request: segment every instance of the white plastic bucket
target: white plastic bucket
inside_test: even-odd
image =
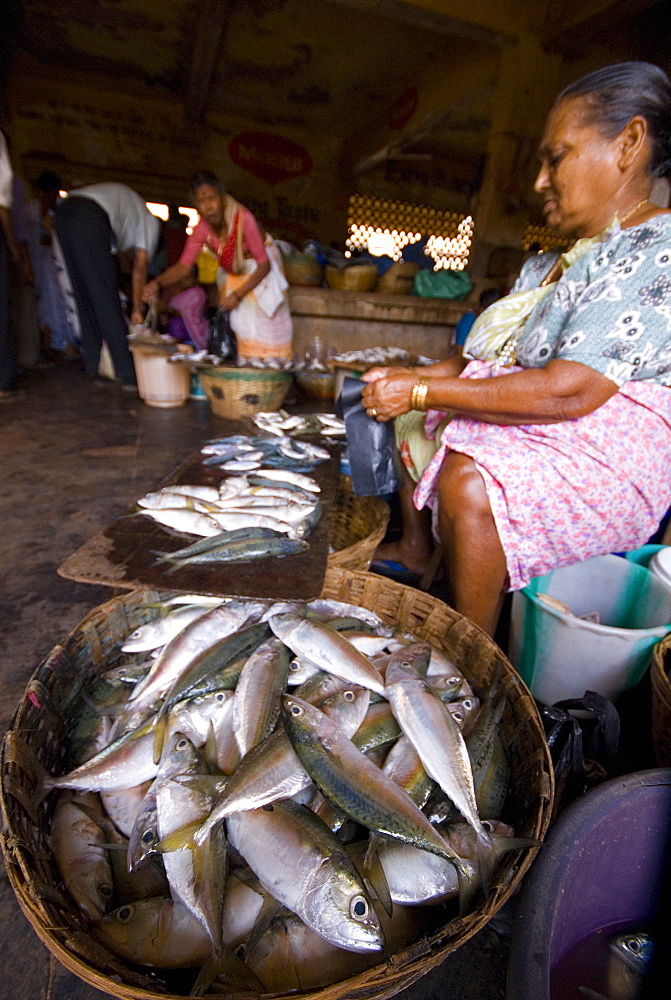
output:
[[[671,587],[671,546],[662,546],[652,557],[649,564],[649,571],[660,579],[667,587]]]
[[[642,565],[614,555],[606,555],[555,570],[543,577],[535,578],[527,587],[513,595],[509,649],[510,658],[538,701],[548,706],[569,698],[581,698],[587,689],[612,699],[640,680],[649,664],[653,646],[671,630],[671,589]],[[546,594],[564,603],[574,614],[567,614],[539,600],[538,594]],[[597,611],[602,625],[577,617]]]
[[[139,346],[131,347],[133,355],[140,398],[148,405],[163,408],[182,406],[190,395],[190,373],[186,365],[170,362],[168,353],[156,351]]]

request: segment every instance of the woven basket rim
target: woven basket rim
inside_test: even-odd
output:
[[[92,656],[90,669],[94,674],[107,664],[102,636],[115,640],[110,648],[115,649],[122,631],[132,622],[156,615],[146,607],[160,595],[155,591],[132,591],[112,599],[92,610],[36,669],[15,712],[0,752],[0,805],[6,833],[0,839],[12,886],[22,909],[43,942],[67,968],[92,985],[124,1000],[182,1000],[183,995],[152,988],[153,983],[74,926],[63,928],[64,912],[59,923],[42,915],[49,909],[48,885],[40,895],[28,863],[33,855],[17,820],[26,816],[11,769],[18,770],[21,753],[34,753],[26,740],[38,740],[34,694],[37,689],[43,702],[51,697],[44,687],[45,671],[55,654],[80,641],[86,654]],[[524,804],[532,828],[519,832],[542,840],[550,821],[554,788],[552,765],[537,707],[526,685],[490,637],[436,598],[374,574],[329,567],[325,576],[324,594],[372,608],[389,622],[398,621],[417,634],[447,627],[444,641],[459,666],[472,655],[481,670],[486,656],[492,674],[501,663],[501,680],[509,697],[503,719],[516,720],[507,742],[510,747],[513,734],[524,754],[521,767],[535,776],[534,784],[525,795]],[[504,872],[482,904],[464,918],[454,918],[431,934],[368,971],[323,988],[308,991],[305,995],[317,1000],[336,1000],[342,996],[385,1000],[413,983],[481,929],[502,904],[509,898],[532,863],[534,850],[509,853]],[[92,964],[91,953],[107,955],[107,972]],[[249,994],[229,994],[230,1000],[248,1000]],[[381,605],[388,600],[396,610],[385,610]],[[49,675],[56,686],[58,675],[55,669]],[[527,750],[526,741],[533,742],[533,751]]]
[[[234,376],[244,380],[272,381],[279,380],[283,380],[292,378],[292,372],[272,369],[260,369],[251,367],[221,366],[213,366],[211,367],[199,367],[198,371],[201,377],[209,377],[216,378]]]

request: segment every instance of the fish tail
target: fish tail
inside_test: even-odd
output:
[[[157,843],[156,848],[156,852],[163,854],[179,850],[190,849],[195,846],[194,840],[194,836],[199,827],[199,823],[195,822],[187,825],[175,831],[167,836]]]
[[[463,859],[450,859],[454,863],[457,874],[459,890],[459,907],[460,916],[464,916],[472,910],[475,897],[480,887],[480,876],[476,867],[469,862]]]
[[[373,895],[377,898],[387,915],[391,918],[393,910],[393,905],[387,879],[382,865],[379,858],[379,847],[382,839],[375,834],[371,834],[368,847],[361,868],[361,873]]]

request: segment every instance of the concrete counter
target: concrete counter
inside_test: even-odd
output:
[[[449,354],[456,324],[468,306],[464,302],[371,292],[367,293],[298,286],[291,286],[289,290],[289,302],[294,324],[293,342],[296,353],[303,354],[314,337],[319,337],[325,345],[341,352],[381,346],[391,346],[404,349],[411,353],[439,359]]]

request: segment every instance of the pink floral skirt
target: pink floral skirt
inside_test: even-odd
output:
[[[510,591],[524,588],[532,577],[542,576],[554,568],[612,552],[633,550],[648,541],[671,504],[671,389],[652,382],[629,382],[593,413],[578,419],[553,424],[506,426],[491,424],[465,417],[454,417],[442,431],[440,448],[422,474],[414,494],[415,507],[437,507],[436,485],[445,455],[450,450],[472,457],[482,475],[507,563]],[[460,377],[470,378],[493,377],[501,373],[489,362],[471,361]],[[429,439],[446,414],[430,410],[424,431]]]

